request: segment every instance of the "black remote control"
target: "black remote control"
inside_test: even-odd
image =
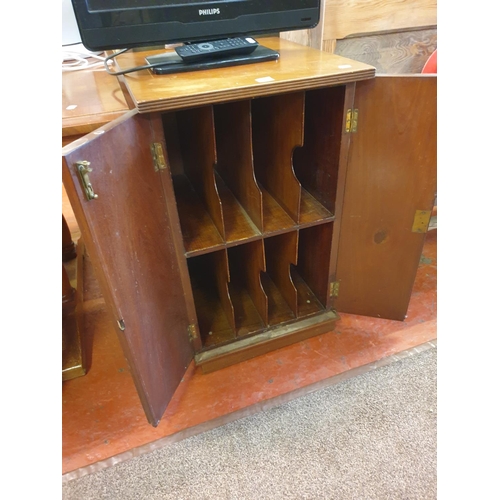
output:
[[[175,48],[176,53],[186,62],[194,61],[209,57],[214,57],[232,55],[238,55],[249,54],[255,50],[259,45],[257,41],[250,37],[244,37],[196,43],[180,46]]]

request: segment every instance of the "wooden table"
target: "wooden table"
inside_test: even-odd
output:
[[[111,121],[120,116],[129,109],[116,77],[108,74],[104,69],[94,68],[94,69],[66,72],[62,76],[62,130],[63,146],[79,137]]]

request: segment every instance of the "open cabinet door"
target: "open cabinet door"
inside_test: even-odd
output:
[[[159,117],[140,115],[133,111],[121,118],[93,132],[63,149],[63,181],[106,303],[134,378],[137,390],[149,422],[156,427],[182,378],[193,355],[188,333],[189,324],[184,286],[180,228],[176,213],[171,178],[166,159],[161,169],[155,169],[150,145],[161,143],[164,151],[164,137],[159,137],[157,124]],[[91,171],[82,180],[78,166],[90,167]],[[85,180],[90,182],[90,197],[85,192]]]
[[[357,132],[352,132],[341,222],[336,278],[338,285],[338,295],[334,306],[337,311],[370,316],[401,320],[405,318],[436,192],[437,176],[437,129],[436,125],[437,79],[435,75],[382,76],[356,83],[354,110],[358,111]]]

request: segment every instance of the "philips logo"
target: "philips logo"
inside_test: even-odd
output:
[[[220,14],[220,9],[218,8],[214,8],[210,9],[199,9],[199,15],[202,16],[215,15]]]

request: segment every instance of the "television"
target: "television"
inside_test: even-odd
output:
[[[96,51],[123,49],[181,43],[206,42],[236,37],[254,36],[314,27],[318,24],[320,13],[320,0],[117,0],[72,0],[74,10],[83,45],[89,50]]]

